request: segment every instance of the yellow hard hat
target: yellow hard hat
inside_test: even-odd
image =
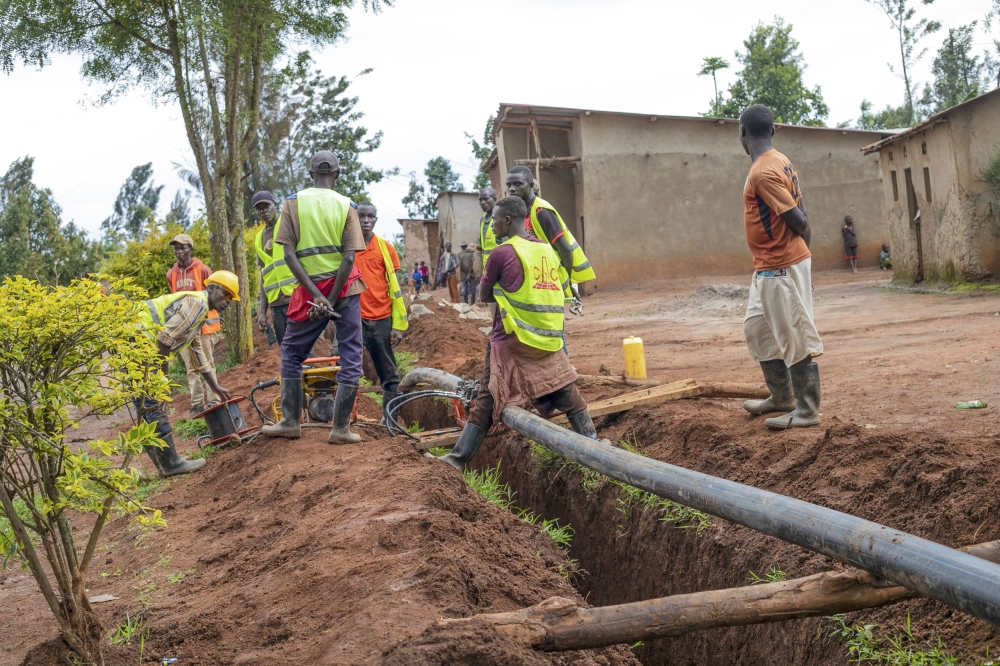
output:
[[[205,281],[206,284],[217,284],[225,289],[230,295],[233,301],[240,301],[239,295],[238,278],[234,273],[224,270],[220,270],[212,273]]]

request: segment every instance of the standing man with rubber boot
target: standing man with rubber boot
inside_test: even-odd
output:
[[[509,238],[491,251],[480,287],[481,300],[498,304],[490,339],[490,353],[484,368],[480,389],[459,440],[450,453],[439,459],[462,471],[474,455],[492,424],[506,406],[532,404],[546,416],[558,411],[565,412],[574,431],[591,439],[597,439],[597,433],[584,401],[575,384],[577,374],[563,351],[564,294],[562,285],[568,278],[554,249],[547,242],[529,238],[524,226],[527,207],[519,197],[508,197],[498,201],[492,213],[495,236]]]
[[[377,208],[370,202],[358,203],[357,211],[366,247],[356,254],[356,264],[367,287],[360,297],[360,304],[363,344],[372,359],[382,390],[383,419],[387,404],[398,395],[397,390],[399,382],[396,360],[393,349],[402,339],[402,332],[408,329],[407,312],[396,275],[400,263],[395,248],[373,232],[377,219]]]
[[[366,249],[357,210],[348,198],[332,190],[340,172],[339,162],[331,151],[320,151],[312,157],[309,170],[314,186],[287,197],[283,204],[276,242],[284,247],[285,262],[299,283],[292,293],[287,312],[288,323],[282,344],[280,369],[282,417],[279,423],[263,427],[263,434],[295,439],[301,435],[302,383],[302,363],[311,356],[313,346],[331,320],[335,320],[340,356],[333,426],[328,437],[331,443],[354,443],[361,439],[350,431],[350,420],[362,372],[362,344],[360,295],[366,288],[355,265],[355,253]]]
[[[285,262],[283,246],[274,240],[279,226],[278,211],[272,193],[261,190],[253,195],[252,206],[258,218],[265,226],[254,236],[254,246],[257,256],[257,262],[261,275],[261,287],[257,322],[261,332],[266,331],[268,313],[270,312],[274,333],[280,348],[286,330],[288,302],[297,282]]]
[[[217,271],[204,280],[205,289],[200,291],[181,291],[145,301],[146,307],[140,320],[144,330],[156,343],[162,360],[161,369],[164,374],[168,373],[169,355],[189,348],[193,365],[214,393],[224,400],[228,399],[229,391],[219,385],[203,347],[201,327],[211,312],[224,312],[232,300],[239,301],[237,276],[227,271]],[[182,460],[176,452],[169,418],[162,404],[148,397],[133,401],[138,415],[147,423],[156,423],[156,435],[167,445],[163,448],[148,446],[144,449],[153,462],[160,476],[164,478],[199,470],[205,465],[205,460]]]
[[[796,171],[788,159],[770,145],[775,129],[771,109],[762,105],[752,105],[740,116],[739,135],[741,143],[753,162],[744,189],[744,219],[746,238],[753,256],[755,272],[752,278],[744,327],[747,348],[754,360],[760,363],[771,396],[763,401],[747,401],[743,408],[755,415],[777,412],[789,412],[784,415],[766,419],[765,424],[774,430],[820,425],[820,383],[818,365],[812,360],[823,353],[823,346],[813,320],[810,241],[811,231],[803,202]]]
[[[564,286],[570,304],[569,311],[575,315],[583,315],[583,306],[576,284],[595,279],[596,275],[582,249],[566,226],[558,211],[549,203],[536,195],[534,177],[530,169],[524,166],[514,166],[506,176],[507,195],[521,198],[527,206],[528,212],[524,224],[529,237],[533,237],[548,243],[555,249],[562,265],[569,275]]]

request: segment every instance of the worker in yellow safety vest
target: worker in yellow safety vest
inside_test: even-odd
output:
[[[529,236],[523,222],[529,210],[522,199],[512,196],[499,200],[492,211],[493,231],[497,238],[508,238],[492,250],[479,288],[482,301],[496,301],[497,309],[490,338],[490,345],[479,390],[459,440],[450,453],[440,458],[461,471],[474,455],[493,423],[506,406],[532,404],[546,417],[560,410],[566,414],[573,431],[596,440],[597,433],[586,404],[575,385],[577,375],[566,355],[562,353],[565,294],[562,286],[568,277],[554,248],[547,242]]]
[[[253,195],[252,206],[258,219],[265,224],[254,236],[254,248],[258,258],[257,262],[261,277],[257,323],[261,331],[266,331],[268,313],[270,312],[274,333],[279,346],[284,337],[286,327],[288,303],[297,282],[284,260],[284,246],[274,241],[279,227],[278,211],[272,194],[267,191],[259,191]]]
[[[482,262],[484,269],[488,260],[490,253],[497,243],[492,227],[492,219],[491,214],[497,198],[497,194],[493,187],[487,186],[480,191],[478,199],[480,206],[484,213],[479,224],[479,249],[482,256]]]
[[[393,347],[401,341],[403,332],[408,329],[407,311],[400,288],[396,272],[400,267],[400,262],[394,246],[375,234],[373,230],[377,221],[377,208],[370,202],[357,203],[358,216],[366,245],[365,250],[356,253],[356,264],[367,287],[360,297],[363,345],[368,351],[381,384],[383,412],[397,394],[399,380]]]
[[[204,291],[179,291],[146,301],[140,320],[143,331],[156,342],[162,361],[162,372],[167,375],[169,355],[190,348],[193,362],[210,389],[223,400],[229,399],[229,391],[219,385],[204,350],[200,329],[211,311],[224,312],[232,301],[239,301],[238,278],[230,271],[216,271],[204,280]],[[206,460],[183,460],[177,455],[172,436],[172,428],[162,404],[148,397],[134,400],[136,411],[145,422],[155,423],[157,436],[167,445],[163,448],[148,446],[144,448],[162,478],[195,471],[204,466]]]
[[[361,437],[350,430],[350,420],[362,372],[362,343],[360,295],[367,288],[355,264],[355,253],[366,249],[356,207],[349,199],[333,190],[340,173],[339,161],[331,151],[320,151],[311,158],[309,170],[314,185],[290,196],[284,201],[275,242],[283,246],[285,262],[299,283],[291,295],[287,312],[287,326],[282,344],[280,373],[282,418],[278,423],[264,427],[262,434],[290,438],[301,437],[302,387],[302,363],[312,355],[312,347],[331,320],[335,320],[340,359],[335,402],[330,416],[333,426],[328,437],[329,443],[356,443]]]

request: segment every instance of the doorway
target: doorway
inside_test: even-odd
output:
[[[920,283],[923,279],[923,266],[922,243],[920,212],[917,202],[912,180],[911,168],[906,168],[904,172],[906,190],[907,206],[909,216],[910,226],[915,230],[917,250],[917,269],[914,281]]]

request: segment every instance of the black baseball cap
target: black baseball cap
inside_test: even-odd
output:
[[[331,173],[339,169],[339,163],[337,158],[332,151],[319,151],[311,158],[309,172],[324,174]]]
[[[267,191],[259,191],[254,194],[252,200],[252,207],[254,207],[259,203],[264,201],[268,201],[272,203],[276,203],[275,199],[271,193]]]

